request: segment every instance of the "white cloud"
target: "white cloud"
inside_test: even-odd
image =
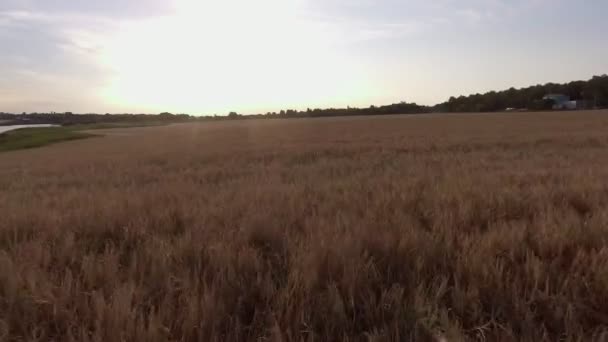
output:
[[[95,42],[94,36],[103,34],[112,24],[110,20],[80,13],[52,13],[27,9],[7,9],[0,12],[0,43],[3,47],[3,51],[0,55],[0,91],[5,94],[0,102],[0,110],[22,111],[73,110],[91,111],[95,109],[96,92],[104,81],[104,73],[96,59]]]
[[[470,24],[478,24],[487,21],[499,21],[538,9],[541,6],[546,4],[546,0],[455,0],[445,0],[439,3],[439,6],[446,15],[451,15],[456,20],[464,20]]]

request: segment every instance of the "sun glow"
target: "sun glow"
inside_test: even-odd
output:
[[[331,26],[307,17],[303,1],[268,0],[254,1],[243,0],[209,1],[182,0],[175,3],[175,11],[168,16],[124,24],[118,33],[112,37],[103,56],[103,62],[111,69],[113,76],[104,93],[106,101],[123,107],[151,111],[163,109],[182,112],[212,114],[234,110],[248,112],[262,111],[287,107],[321,106],[339,103],[348,104],[356,97],[370,92],[369,84],[357,65],[356,58],[347,58],[340,53],[340,35]]]

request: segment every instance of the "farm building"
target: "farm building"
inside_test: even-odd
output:
[[[560,110],[567,109],[571,110],[584,108],[584,101],[572,101],[569,96],[561,94],[550,94],[543,97],[543,100],[552,100],[554,104],[553,105],[553,109]]]

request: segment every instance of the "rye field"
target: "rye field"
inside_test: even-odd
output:
[[[100,136],[32,149],[0,153],[0,341],[561,341],[608,341],[608,111],[586,112],[475,114],[229,121],[95,131]]]

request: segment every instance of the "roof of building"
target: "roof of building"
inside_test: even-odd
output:
[[[551,100],[563,102],[565,102],[570,100],[570,97],[566,95],[562,94],[548,94],[543,97],[544,100],[550,99]]]

